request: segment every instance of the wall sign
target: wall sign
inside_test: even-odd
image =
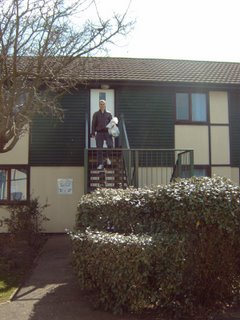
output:
[[[58,193],[59,194],[64,195],[68,195],[72,194],[73,189],[72,184],[73,186],[73,179],[69,178],[67,179],[57,179]]]

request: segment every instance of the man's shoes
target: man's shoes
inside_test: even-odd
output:
[[[111,165],[111,161],[108,157],[106,160],[107,165],[111,166],[109,165]]]
[[[103,170],[104,169],[104,165],[103,164],[99,164],[97,168],[97,170]],[[106,164],[109,166],[113,163],[111,161],[108,157],[106,160]]]

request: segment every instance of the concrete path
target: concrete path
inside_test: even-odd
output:
[[[119,316],[115,316],[109,313],[94,310],[91,305],[82,294],[76,282],[76,279],[70,264],[70,242],[68,236],[64,235],[50,236],[36,262],[36,265],[27,279],[24,284],[16,294],[11,302],[0,304],[0,319],[3,320],[131,320],[137,319],[133,317],[128,318]]]

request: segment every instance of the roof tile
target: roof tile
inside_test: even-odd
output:
[[[90,68],[90,70],[83,73],[77,68],[73,69],[78,71],[78,77],[91,80],[119,80],[157,82],[179,82],[223,84],[229,84],[240,85],[240,63],[228,62],[195,61],[185,60],[157,59],[131,58],[118,58],[105,57],[101,58],[88,58],[91,65],[94,64],[94,68]]]

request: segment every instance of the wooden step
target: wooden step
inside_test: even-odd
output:
[[[98,188],[127,188],[127,181],[125,169],[121,151],[116,152],[113,150],[110,151],[109,157],[111,161],[111,165],[106,165],[105,163],[105,167],[102,171],[97,169],[98,164],[97,161],[97,151],[92,149],[89,155],[88,178],[88,188],[90,192]]]

